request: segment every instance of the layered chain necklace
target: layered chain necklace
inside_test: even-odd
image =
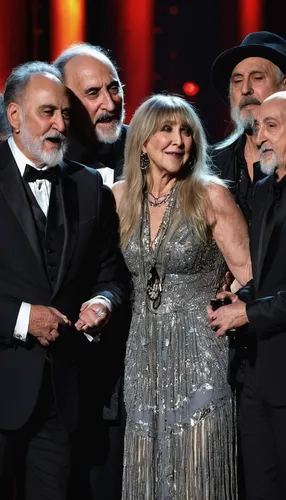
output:
[[[164,204],[168,202],[170,198],[172,190],[169,191],[169,192],[165,194],[158,197],[155,197],[150,191],[148,194],[148,201],[150,206],[155,207],[160,207]],[[152,199],[149,198],[151,197]]]
[[[143,223],[144,230],[140,240],[151,258],[150,261],[150,268],[148,272],[148,277],[146,285],[146,289],[147,295],[152,304],[153,309],[157,309],[161,302],[162,287],[165,273],[165,264],[163,261],[162,266],[161,275],[160,277],[157,268],[157,263],[159,250],[169,227],[175,205],[175,194],[177,185],[175,184],[169,193],[163,196],[168,196],[168,205],[166,209],[160,226],[156,237],[154,240],[154,250],[151,249],[150,232],[150,220],[147,199],[150,204],[149,197],[145,195],[143,218],[144,222]],[[166,257],[166,252],[164,252],[164,256]],[[142,252],[140,257],[142,260]]]

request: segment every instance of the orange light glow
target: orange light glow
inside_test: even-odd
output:
[[[190,97],[197,95],[199,93],[200,89],[199,85],[194,82],[188,81],[190,82],[185,82],[183,86],[183,91],[185,94],[186,95]]]
[[[142,100],[152,93],[153,85],[153,74],[154,40],[153,36],[154,30],[154,0],[143,0],[137,3],[132,0],[118,0],[118,62],[121,69],[120,76],[125,85],[126,103],[126,123],[128,123],[137,107],[141,104]]]
[[[79,42],[85,40],[85,0],[51,0],[51,59],[54,60],[66,47],[75,42]]]
[[[240,18],[240,35],[241,41],[249,33],[262,30],[262,0],[240,0],[239,4]]]

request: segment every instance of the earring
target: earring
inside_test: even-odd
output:
[[[146,152],[141,152],[140,159],[140,167],[142,171],[146,171],[149,165],[149,160],[148,156]]]

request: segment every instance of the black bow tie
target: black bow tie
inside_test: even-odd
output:
[[[23,180],[26,182],[34,182],[37,180],[41,180],[45,179],[52,183],[56,182],[59,176],[59,168],[57,167],[52,167],[45,170],[43,170],[37,169],[32,166],[28,164],[27,163],[23,176]]]

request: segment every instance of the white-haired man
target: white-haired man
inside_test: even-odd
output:
[[[124,148],[127,126],[123,124],[124,116],[124,100],[123,87],[119,78],[115,63],[111,59],[107,51],[99,46],[93,46],[87,43],[71,45],[55,60],[54,64],[60,71],[67,87],[72,91],[71,130],[70,145],[66,156],[93,168],[99,169],[105,183],[110,186],[122,175]]]
[[[285,356],[286,344],[286,274],[285,269],[286,233],[285,229],[286,197],[286,91],[281,91],[274,94],[266,99],[259,108],[256,119],[256,140],[259,150],[261,167],[267,177],[257,183],[254,197],[252,222],[250,230],[250,236],[253,272],[253,279],[235,295],[227,292],[220,294],[219,297],[229,296],[233,303],[212,312],[209,307],[208,315],[211,326],[216,329],[216,336],[224,335],[227,331],[247,325],[249,341],[248,357],[244,385],[241,398],[241,435],[247,500],[284,500],[286,496],[286,482],[285,478],[286,462],[286,394],[285,390],[286,370]],[[239,329],[235,334],[239,336]]]

